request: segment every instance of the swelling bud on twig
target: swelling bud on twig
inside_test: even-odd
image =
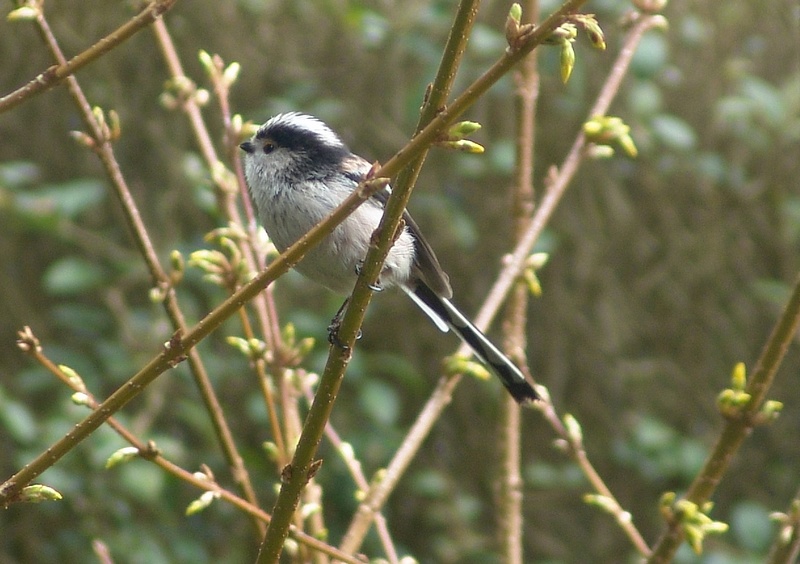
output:
[[[595,14],[577,14],[573,16],[574,21],[584,29],[593,47],[600,50],[606,50],[606,45],[603,32],[594,15]]]
[[[632,522],[632,515],[627,511],[622,510],[616,500],[608,496],[597,494],[585,494],[583,497],[584,502],[599,508],[609,514],[614,515],[618,522],[627,523]]]
[[[773,420],[777,418],[780,414],[784,406],[782,402],[774,400],[767,400],[764,404],[760,412],[759,411],[759,415],[765,423]]]
[[[19,501],[23,502],[38,503],[45,501],[57,501],[63,499],[63,496],[56,490],[48,486],[40,484],[33,484],[23,488],[19,496]]]
[[[721,391],[717,398],[717,405],[721,414],[727,418],[732,419],[737,419],[743,415],[752,398],[751,394],[745,392],[747,383],[746,369],[744,363],[740,362],[735,365],[732,372],[731,379],[731,387]]]
[[[89,395],[83,392],[74,392],[71,397],[71,401],[76,405],[83,406],[92,407],[92,401]]]
[[[566,413],[563,417],[563,421],[567,435],[574,444],[581,445],[583,441],[582,429],[579,423],[575,417],[569,413]]]
[[[176,76],[166,81],[164,90],[159,99],[162,105],[168,109],[176,109],[181,107],[190,100],[202,106],[209,100],[209,93],[203,89],[198,89],[195,83],[189,77],[185,76]]]
[[[554,29],[549,36],[544,39],[543,43],[549,45],[559,46],[565,41],[574,41],[577,36],[577,27],[572,23],[567,22]]]
[[[246,339],[229,335],[226,339],[227,343],[235,348],[248,359],[252,361],[264,359],[267,351],[267,347],[265,342],[255,338]]]
[[[779,529],[777,536],[777,543],[784,546],[788,545],[796,535],[798,527],[800,527],[800,499],[795,498],[791,503],[788,513],[778,512],[774,512],[769,515],[771,521],[778,523]]]
[[[458,150],[464,152],[475,154],[482,154],[485,150],[483,146],[465,138],[481,129],[480,123],[469,121],[463,121],[455,124],[449,128],[436,144],[441,147]]]
[[[489,371],[483,365],[469,359],[468,357],[460,355],[453,355],[446,358],[444,364],[445,372],[450,375],[455,375],[460,374],[472,376],[482,380],[487,380],[491,377]]]
[[[470,140],[463,139],[456,141],[441,141],[437,143],[438,146],[472,154],[482,154],[486,151],[483,146]]]
[[[206,491],[201,496],[190,503],[187,507],[185,514],[189,516],[199,513],[211,505],[212,502],[220,497],[219,493],[215,491]]]
[[[547,263],[550,254],[541,252],[531,254],[525,262],[525,266],[522,272],[522,279],[526,284],[531,294],[536,297],[542,296],[542,288],[536,272]]]
[[[571,76],[571,73],[574,67],[575,57],[574,49],[571,41],[565,41],[561,44],[560,63],[560,69],[562,82],[566,84]]]
[[[113,142],[118,140],[121,135],[121,127],[119,117],[115,110],[109,110],[107,119],[105,112],[99,106],[95,106],[92,110],[92,114],[99,130],[99,142]]]
[[[226,86],[230,87],[237,79],[241,68],[240,64],[237,62],[233,62],[224,69],[222,76],[222,78]]]
[[[205,237],[208,242],[216,242],[224,251],[202,249],[192,252],[189,259],[190,266],[199,268],[204,271],[204,279],[212,283],[233,291],[240,285],[247,282],[251,276],[247,263],[243,259],[242,253],[236,241],[240,239],[239,232],[234,229],[218,229],[211,232]]]
[[[685,499],[676,500],[677,495],[673,492],[665,492],[660,501],[660,510],[665,519],[669,522],[673,522],[677,520],[686,538],[687,542],[696,554],[702,554],[702,542],[708,534],[721,534],[727,532],[728,528],[726,523],[712,520],[708,515],[713,508],[713,502],[707,502],[700,506]]]
[[[536,27],[532,24],[521,24],[522,8],[518,3],[514,3],[511,8],[507,17],[505,28],[505,34],[508,45],[508,50],[513,52],[518,50]]]
[[[198,54],[198,59],[212,82],[221,82],[227,89],[237,80],[241,67],[238,62],[234,62],[225,67],[223,59],[217,54],[211,55],[204,50],[200,50]]]
[[[630,134],[630,127],[624,123],[621,118],[614,116],[596,116],[589,119],[583,126],[583,131],[588,142],[600,145],[610,146],[612,142],[620,145],[627,155],[633,158],[637,156],[638,151]]]
[[[447,132],[447,139],[452,140],[456,140],[463,139],[472,134],[480,130],[482,126],[480,123],[471,121],[463,121],[455,124],[450,127]]]
[[[655,14],[662,11],[666,7],[668,0],[633,0],[634,6],[642,12],[648,14]]]
[[[520,26],[522,11],[520,4],[514,3],[512,5],[506,20],[505,29],[505,36],[510,47],[514,47],[515,44],[520,31]]]
[[[702,542],[708,534],[721,534],[727,532],[728,526],[726,523],[712,520],[707,514],[713,507],[713,503],[705,503],[701,509],[695,504],[686,500],[679,500],[674,506],[678,515],[688,543],[696,554],[702,554]]]
[[[85,384],[79,374],[75,370],[70,367],[66,365],[61,364],[57,367],[64,375],[68,380],[70,385],[77,391],[82,392],[87,392]]]
[[[175,249],[170,252],[170,261],[171,271],[169,275],[170,282],[173,286],[178,284],[182,280],[185,270],[185,261],[181,252]]]
[[[7,21],[11,22],[20,21],[29,21],[37,19],[41,14],[39,7],[29,6],[23,6],[11,11],[7,16]]]
[[[566,83],[571,75],[575,61],[575,53],[572,45],[577,35],[577,29],[575,24],[567,22],[557,28],[544,40],[544,44],[560,46],[560,72],[563,83]]]
[[[131,446],[118,449],[107,460],[105,466],[106,469],[110,469],[118,465],[139,457],[140,453],[138,448]]]
[[[37,337],[33,334],[32,329],[28,326],[24,326],[22,330],[17,333],[18,337],[16,342],[19,349],[24,352],[30,352],[39,353],[42,351],[40,342]]]

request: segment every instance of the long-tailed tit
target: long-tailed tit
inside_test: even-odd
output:
[[[342,141],[326,124],[311,116],[293,112],[277,115],[265,123],[250,140],[242,143],[246,178],[260,221],[278,250],[284,251],[324,218],[354,190],[371,168],[366,160],[352,153]],[[444,332],[451,328],[500,379],[512,396],[520,403],[538,399],[537,393],[518,368],[448,300],[453,296],[451,286],[434,253],[407,211],[404,216],[405,227],[390,249],[379,279],[382,288],[399,286]],[[366,256],[372,235],[379,223],[389,193],[387,189],[378,193],[358,208],[318,245],[309,250],[296,267],[300,273],[340,294],[352,291],[358,271]]]

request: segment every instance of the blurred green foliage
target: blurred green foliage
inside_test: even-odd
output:
[[[800,31],[796,3],[786,0],[730,3],[689,0],[668,6],[669,32],[648,34],[612,111],[631,125],[640,158],[589,162],[571,188],[544,237],[552,258],[540,275],[545,294],[530,307],[529,356],[534,374],[549,388],[556,405],[580,419],[591,458],[649,542],[662,530],[656,502],[663,491],[685,489],[722,423],[713,403],[736,361],[752,365],[797,272],[800,237]],[[109,394],[153,355],[172,332],[158,307],[148,300],[150,281],[94,156],[67,134],[82,126],[62,86],[0,117],[0,437],[0,472],[7,477],[70,429],[86,412],[69,401],[69,392],[15,349],[15,331],[32,326],[50,358],[77,370],[98,398]],[[196,54],[201,48],[243,65],[233,96],[235,111],[256,122],[289,108],[313,113],[335,126],[355,151],[370,159],[386,159],[413,131],[422,94],[438,63],[453,11],[453,2],[181,1],[165,18],[190,76],[203,82]],[[16,505],[0,513],[0,562],[91,562],[91,540],[105,541],[117,562],[239,562],[253,559],[256,544],[250,521],[222,502],[191,518],[183,510],[199,494],[140,460],[105,472],[103,462],[123,441],[103,428],[40,478],[66,499],[34,506]],[[207,177],[183,116],[157,105],[167,72],[147,31],[77,74],[92,103],[119,111],[124,131],[116,152],[161,258],[204,247],[203,234],[221,224]],[[495,523],[498,385],[466,380],[385,511],[400,551],[426,562],[496,562]],[[491,283],[510,238],[507,191],[513,166],[513,81],[507,77],[465,116],[482,124],[483,157],[433,151],[412,201],[412,210],[451,276],[458,304],[472,312]],[[339,433],[353,445],[368,474],[387,463],[438,376],[439,360],[456,347],[397,295],[376,298],[332,420]],[[702,558],[682,549],[679,562],[761,562],[775,531],[766,514],[785,509],[798,486],[798,392],[792,381],[800,360],[791,350],[772,394],[787,406],[775,425],[755,430],[715,496],[714,518],[731,523],[730,533],[710,541]],[[580,502],[587,486],[577,470],[550,446],[553,433],[529,413],[523,428],[525,547],[529,562],[622,562],[634,553],[610,517]],[[559,163],[578,131],[624,33],[615,23],[629,5],[620,0],[590,2],[606,34],[609,53],[579,47],[571,82],[562,86],[556,49],[540,52],[542,79],[537,129],[537,190],[550,164]],[[232,483],[187,371],[178,366],[118,416],[141,437],[155,440],[167,457],[191,471],[207,463],[225,486]],[[275,471],[262,450],[267,420],[250,369],[223,341],[239,329],[233,322],[200,347],[264,506],[270,508]],[[122,4],[93,1],[44,4],[64,51],[76,53],[129,17]],[[280,314],[320,343],[339,299],[291,274],[276,285]],[[30,25],[0,22],[1,92],[8,93],[51,64]],[[463,88],[504,49],[502,30],[507,3],[486,2],[457,83]],[[356,506],[354,486],[332,449],[323,444],[326,523],[337,540]],[[223,296],[190,269],[179,290],[186,317],[197,320]],[[312,368],[320,368],[327,352],[320,344],[312,357]],[[212,103],[205,113],[215,133],[221,132]],[[379,544],[371,537],[364,551],[376,555]]]

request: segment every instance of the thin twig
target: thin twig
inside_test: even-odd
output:
[[[475,317],[475,325],[480,328],[488,327],[504,300],[509,290],[523,269],[525,262],[539,237],[576,173],[585,155],[586,138],[581,130],[558,171],[556,178],[549,184],[543,198],[539,203],[533,219],[528,229],[504,264],[503,268],[479,311]],[[588,117],[605,115],[618,92],[642,37],[648,30],[661,24],[663,20],[660,16],[642,16],[629,32],[608,76],[599,93],[595,103],[588,113]],[[457,354],[466,354],[469,350],[461,346]]]
[[[345,444],[330,422],[326,425],[325,434],[327,438],[340,455],[356,485],[362,494],[369,490],[370,485],[365,475],[360,461],[355,457],[350,446],[350,453],[345,453]],[[399,560],[388,526],[386,519],[382,513],[377,513],[373,518],[378,536],[384,549],[385,555],[390,564],[397,564]],[[314,398],[309,391],[306,396],[309,402]]]
[[[167,11],[172,8],[177,0],[154,0],[139,13],[113,32],[98,41],[89,48],[68,61],[64,60],[57,65],[50,67],[24,86],[0,99],[0,113],[7,111],[31,98],[56,86],[79,70],[107,53],[124,42],[136,33],[156,21]]]
[[[800,554],[800,491],[795,496],[786,512],[782,514],[774,514],[773,517],[778,523],[778,528],[767,561],[768,564],[788,564],[797,562]]]
[[[239,172],[237,182],[248,219],[244,223],[228,187],[216,186],[221,195],[220,207],[230,223],[240,226],[250,234],[248,241],[238,244],[244,260],[250,272],[262,271],[265,265],[263,259],[256,250],[257,231],[243,177]],[[188,96],[182,101],[181,108],[189,120],[195,139],[208,169],[212,170],[219,165],[219,160],[199,104],[193,96]],[[282,348],[272,290],[270,286],[251,302],[256,313],[261,333],[268,349],[277,353]],[[184,83],[188,81],[175,46],[165,22],[160,20],[153,25],[156,41],[173,79]],[[218,73],[211,76],[219,100],[223,123],[226,127],[226,150],[235,168],[241,173],[241,164],[233,151],[237,147],[233,139],[230,125],[231,119],[228,99],[228,89]],[[279,462],[285,463],[289,457],[278,421],[276,407],[263,370],[259,374],[267,405],[274,440],[279,451]],[[282,374],[281,355],[275,353],[270,367],[273,374]],[[245,338],[250,338],[255,335],[247,330]],[[239,472],[238,466],[234,471]]]
[[[474,322],[479,329],[485,330],[503,302],[507,294],[519,275],[532,248],[575,174],[582,159],[586,140],[581,131],[561,167],[558,176],[548,187],[528,229],[498,277]],[[358,542],[348,546],[350,552],[360,545],[368,530],[370,515],[379,512],[403,475],[451,398],[452,391],[460,380],[461,375],[448,375],[442,377],[386,469],[383,478],[372,487],[362,503],[365,509],[359,511]],[[597,101],[588,116],[601,115],[606,113],[630,64],[635,48],[645,31],[658,24],[658,20],[646,16],[631,30],[606,82],[602,88]],[[467,348],[461,347],[457,354],[466,354]],[[353,522],[348,533],[356,528]]]
[[[605,502],[603,506],[615,519],[632,544],[642,557],[647,557],[651,551],[644,538],[633,523],[631,514],[621,506],[590,461],[584,447],[582,437],[577,437],[569,432],[556,412],[552,403],[548,400],[540,402],[537,407],[562,441],[566,451],[578,465],[594,491],[604,498]]]
[[[516,167],[512,193],[511,215],[513,220],[513,245],[521,238],[530,222],[534,209],[534,190],[533,185],[536,107],[539,90],[539,81],[536,52],[532,52],[520,63],[514,76],[516,88],[515,93],[517,134],[516,139]],[[499,522],[498,533],[502,561],[508,564],[520,564],[524,563],[523,552],[522,478],[520,471],[521,452],[520,439],[521,408],[514,399],[506,395],[504,399],[499,423],[501,439],[500,444],[501,453],[500,482],[497,513]],[[518,366],[527,367],[525,355],[527,316],[529,293],[527,285],[520,279],[509,296],[503,328],[505,350],[511,352],[511,356]],[[539,0],[529,0],[523,8],[523,23],[536,24],[539,16]]]
[[[277,562],[280,556],[288,525],[297,505],[300,493],[315,471],[312,459],[322,436],[348,363],[378,276],[391,246],[427,151],[437,133],[434,129],[428,142],[418,143],[419,150],[406,166],[401,170],[363,265],[337,335],[341,345],[332,348],[320,381],[320,385],[307,417],[293,458],[285,473],[289,477],[283,483],[273,510],[273,520],[264,539],[258,559],[259,564]],[[423,105],[415,140],[424,135],[424,129],[441,110],[449,94],[473,24],[477,13],[478,0],[463,0],[459,5],[435,80]],[[344,551],[347,544],[347,535],[342,544]]]
[[[110,417],[138,395],[160,375],[184,360],[196,345],[263,290],[267,285],[285,273],[302,258],[309,248],[326,236],[354,210],[365,201],[379,186],[364,185],[364,189],[354,191],[337,209],[278,257],[264,270],[185,333],[178,332],[166,343],[161,353],[152,359],[130,379],[99,405],[97,409],[75,426],[72,430],[12,476],[0,486],[0,506],[17,496],[20,490],[57,461],[94,431]]]
[[[776,373],[800,325],[800,278],[798,278],[787,303],[765,345],[750,377],[745,391],[751,396],[749,403],[742,409],[739,415],[728,419],[706,461],[685,495],[685,499],[699,506],[708,501],[719,484],[738,450],[759,420],[759,413],[773,382]],[[658,564],[671,562],[684,537],[684,533],[680,519],[671,519],[656,545],[648,562]]]
[[[115,192],[122,206],[125,218],[133,234],[134,240],[148,267],[155,286],[165,290],[163,304],[176,332],[183,333],[188,329],[169,278],[162,268],[158,257],[115,156],[111,139],[92,112],[90,105],[75,76],[66,76],[69,91],[78,108],[94,142],[93,148],[103,164]],[[204,365],[197,350],[186,352],[190,369],[207,410],[223,451],[237,481],[250,502],[257,505],[257,498],[230,430],[223,416],[221,407],[209,379]],[[58,63],[65,64],[65,58],[41,9],[36,20],[43,39]],[[263,534],[263,524],[259,521],[253,521],[258,532]],[[164,26],[162,20],[158,19],[153,22],[157,26]]]
[[[261,523],[268,523],[271,517],[256,505],[247,500],[237,496],[216,483],[186,470],[173,463],[162,455],[154,443],[145,443],[116,419],[111,416],[106,422],[122,439],[138,450],[141,458],[158,466],[167,473],[203,491],[212,491],[225,501],[231,504]],[[40,342],[27,326],[19,335],[19,346],[37,362],[72,390],[84,394],[83,404],[92,409],[97,409],[99,406],[93,395],[88,391],[82,381],[67,374],[48,357],[44,353]],[[354,564],[362,564],[363,560],[344,553],[342,551],[296,529],[292,528],[289,535],[303,545],[342,561]]]

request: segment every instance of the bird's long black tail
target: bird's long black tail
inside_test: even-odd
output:
[[[449,327],[470,347],[478,358],[499,378],[505,387],[518,403],[526,403],[540,398],[532,386],[513,362],[504,354],[479,330],[448,300],[439,296],[423,283],[419,282],[414,288],[404,288],[405,291],[420,308],[433,319],[440,328],[445,330]]]

